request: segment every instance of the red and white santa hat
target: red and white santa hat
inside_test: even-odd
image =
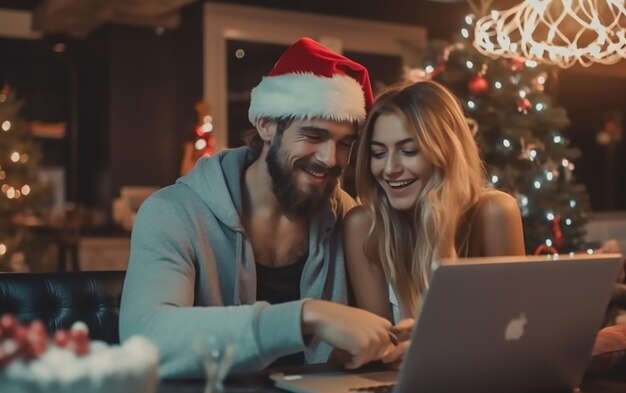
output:
[[[368,72],[364,66],[332,51],[310,38],[301,38],[284,52],[273,68],[251,92],[251,102],[249,110],[249,119],[253,125],[260,118],[293,118],[297,119],[314,118],[362,123],[372,105],[373,97]]]

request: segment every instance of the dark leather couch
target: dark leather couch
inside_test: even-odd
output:
[[[54,273],[0,273],[0,315],[7,313],[14,314],[20,322],[27,323],[35,319],[42,320],[50,333],[62,328],[69,328],[75,321],[83,321],[88,325],[90,338],[94,340],[102,340],[110,344],[119,343],[119,309],[125,271],[93,271],[91,272]]]

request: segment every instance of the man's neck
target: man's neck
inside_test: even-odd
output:
[[[243,224],[250,239],[257,262],[270,266],[281,266],[295,262],[305,253],[308,243],[308,232],[309,218],[290,218],[285,214],[272,190],[272,183],[263,154],[258,159],[247,168],[244,177],[242,187],[243,217]]]
[[[265,159],[265,154],[261,154],[245,171],[242,187],[242,195],[244,210],[244,219],[246,215],[253,215],[257,212],[262,211],[268,213],[272,216],[280,216],[285,214],[272,190],[272,180],[269,173]]]

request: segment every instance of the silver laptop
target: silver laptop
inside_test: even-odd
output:
[[[340,370],[325,372],[308,371],[304,373],[275,373],[270,375],[277,387],[297,393],[321,393],[366,391],[404,393],[496,392],[501,393],[528,392],[571,391],[579,386],[589,359],[596,333],[600,328],[623,257],[619,254],[469,258],[458,264],[443,264],[434,272],[418,323],[412,334],[411,344],[399,372],[387,371],[348,372]]]

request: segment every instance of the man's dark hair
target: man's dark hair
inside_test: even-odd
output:
[[[260,153],[263,145],[263,142],[258,134],[256,128],[246,130],[242,134],[242,139],[245,144],[257,157]],[[277,119],[270,119],[276,122],[277,126],[276,133],[282,135],[284,132],[295,119],[293,118],[281,118]]]

